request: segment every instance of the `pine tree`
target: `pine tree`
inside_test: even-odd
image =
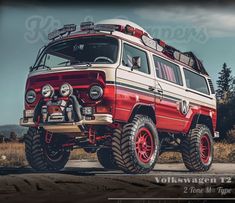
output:
[[[231,73],[231,68],[228,68],[226,63],[224,63],[222,67],[222,69],[219,73],[219,77],[217,81],[218,89],[216,91],[216,95],[219,102],[220,103],[227,103],[231,97],[232,95],[232,89],[233,79]]]
[[[235,98],[235,77],[233,77],[232,80],[232,96],[234,100]]]
[[[17,134],[13,131],[11,132],[10,133],[10,139],[12,142],[16,141],[17,137]]]
[[[232,77],[232,73],[231,68],[228,68],[226,63],[224,63],[222,69],[219,73],[219,76],[217,81],[218,89],[216,90],[216,94],[218,102],[217,111],[217,129],[220,133],[220,138],[229,141],[234,140],[233,136],[235,135],[231,135],[231,131],[232,133],[235,125],[235,116],[234,118],[235,112],[235,95],[234,86],[235,88],[234,82],[234,78]]]

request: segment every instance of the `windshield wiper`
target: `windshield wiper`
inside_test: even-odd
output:
[[[71,62],[70,60],[67,61],[65,61],[58,64],[58,65],[62,65],[65,64],[67,66],[71,65],[72,66],[77,65],[79,65],[82,66],[80,65],[85,66],[91,67],[91,65],[92,67],[91,62],[87,62],[73,61],[72,65]],[[69,65],[67,64],[70,63]]]
[[[70,64],[70,60],[68,60],[63,62],[62,62],[57,65],[64,65],[64,63],[67,67],[69,62]]]
[[[92,66],[91,62],[76,62],[72,64],[69,65],[76,67],[74,68],[87,68],[92,67]],[[47,69],[50,70],[52,69],[48,66],[41,64],[36,66],[35,66],[30,69],[31,73],[33,70],[37,70],[41,67],[43,67],[43,69]],[[68,63],[71,61],[64,61],[66,62],[62,62],[57,65],[67,64],[65,65],[68,66],[67,62]]]
[[[38,68],[43,67],[43,70],[45,68],[49,70],[51,70],[51,68],[50,67],[43,64],[39,64],[41,65],[34,66],[32,69],[32,72],[34,70],[38,70]]]
[[[85,68],[92,67],[92,66],[91,62],[78,62],[80,61],[73,63],[73,66],[79,67],[78,68],[82,66],[83,68],[85,65]]]

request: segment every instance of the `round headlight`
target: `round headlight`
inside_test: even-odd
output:
[[[48,84],[48,85],[43,86],[42,91],[41,90],[42,95],[44,98],[51,97],[53,96],[54,92],[54,90],[52,86]]]
[[[96,100],[102,97],[103,95],[103,90],[100,86],[96,85],[95,85],[91,87],[89,93],[90,98],[94,100]]]
[[[71,94],[72,96],[73,90],[73,89],[71,85],[67,83],[66,83],[62,85],[60,89],[60,92],[61,96],[66,97],[70,96]]]
[[[34,90],[31,90],[27,91],[27,92],[25,96],[26,102],[30,104],[34,102],[35,102],[36,98],[36,92]]]

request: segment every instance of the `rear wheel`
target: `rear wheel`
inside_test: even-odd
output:
[[[29,128],[29,129],[26,136],[25,137],[25,147],[26,157],[28,162],[33,169],[40,171],[57,171],[63,169],[69,158],[70,152],[63,149],[62,146],[63,141],[65,137],[61,135],[53,135],[50,143],[46,143],[45,141],[45,137],[46,131],[42,130],[40,131],[34,128]]]
[[[114,158],[116,163],[120,169],[127,173],[132,173],[136,174],[141,173],[147,173],[151,171],[154,167],[158,157],[159,151],[159,140],[157,132],[155,125],[149,117],[141,115],[136,115],[131,123],[125,125],[122,130],[116,129],[113,136],[112,146]]]
[[[114,159],[112,149],[110,148],[102,148],[97,151],[97,157],[100,164],[106,169],[117,169],[117,166]]]
[[[210,169],[213,159],[213,141],[211,133],[208,127],[204,125],[200,124],[198,124],[195,128],[191,130],[187,136],[182,142],[182,157],[185,165],[188,170],[192,171],[206,171]]]

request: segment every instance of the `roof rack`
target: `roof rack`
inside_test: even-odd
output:
[[[53,31],[48,34],[48,39],[51,40],[55,40],[57,38],[62,38],[66,33],[67,35],[67,36],[71,34],[69,33],[76,31],[76,25],[74,24],[67,24],[65,25],[61,28]]]
[[[168,57],[174,60],[180,61],[181,62],[189,66],[196,71],[202,74],[207,75],[209,75],[208,74],[203,65],[201,61],[197,58],[193,52],[182,52],[175,48],[167,44],[163,41],[159,39],[155,38],[152,39],[148,37],[143,35],[141,38],[144,45],[145,45],[153,49],[161,52]]]
[[[201,61],[197,58],[193,52],[182,52],[171,46],[167,44],[163,41],[159,39],[155,38],[151,38],[149,34],[143,30],[134,27],[129,25],[129,24],[124,25],[112,24],[94,24],[94,22],[82,22],[80,25],[80,31],[87,31],[89,32],[94,31],[98,32],[103,31],[111,32],[109,33],[112,34],[112,32],[117,31],[136,37],[141,39],[143,44],[146,46],[163,53],[163,54],[172,59],[175,60],[179,61],[189,66],[196,71],[203,74],[208,75],[208,74],[203,65]],[[69,25],[64,25],[64,27],[60,29],[54,31],[48,34],[48,39],[51,40],[55,40],[56,38],[63,37],[65,34],[70,35],[70,33],[76,31],[76,25],[74,24],[67,24]]]
[[[208,75],[208,74],[204,67],[202,63],[196,56],[193,52],[182,52],[175,48],[169,45],[168,45],[163,41],[159,39],[152,39],[155,41],[163,48],[162,53],[172,59],[178,60],[179,61],[189,66],[196,71],[203,74]]]
[[[203,65],[201,61],[202,60],[199,60],[193,52],[184,52],[183,54],[189,57],[194,60],[194,65],[193,63],[192,68],[198,72],[203,73],[201,74],[209,75]]]

